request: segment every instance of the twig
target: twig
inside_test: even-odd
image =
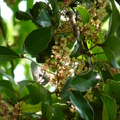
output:
[[[102,44],[97,44],[95,45],[88,50],[91,50],[96,47],[99,46],[100,48]]]
[[[93,55],[104,54],[104,52],[100,52],[102,53],[96,53],[90,55]]]

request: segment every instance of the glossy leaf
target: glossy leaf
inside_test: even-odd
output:
[[[34,113],[40,111],[41,111],[41,104],[43,103],[34,104],[36,105],[28,104],[27,104],[21,101],[20,104],[21,108],[21,112],[28,113]]]
[[[120,92],[119,94],[120,88],[120,86],[116,81],[110,80],[108,81],[107,82],[104,87],[104,92],[111,97],[115,99],[117,103],[120,103],[120,94],[119,96]]]
[[[71,81],[70,88],[82,91],[82,92],[85,91],[86,91],[95,86],[99,81],[100,80],[96,78],[97,74],[98,73],[93,72],[92,76],[90,77],[92,78],[86,79],[85,79],[79,76],[79,75],[72,79],[74,80]]]
[[[50,6],[49,8],[49,4],[48,6],[45,2],[37,2],[33,5],[32,9],[28,9],[30,10],[28,11],[31,16],[35,19],[36,19],[42,10],[43,9],[49,12],[51,11]]]
[[[39,26],[46,27],[52,26],[49,14],[48,13],[48,12],[43,9],[38,16],[33,22]]]
[[[114,99],[106,95],[102,95],[101,98],[103,102],[103,109],[102,120],[116,120],[117,110],[117,108],[116,103]]]
[[[53,107],[57,109],[66,110],[68,106],[64,103],[61,103],[57,102],[51,105],[53,106]]]
[[[115,3],[115,1],[114,0],[110,0],[110,1],[112,5],[112,12],[110,20],[108,33],[107,36],[108,37],[112,35],[114,35],[115,32],[120,24],[120,15],[119,11],[116,6]]]
[[[108,47],[115,55],[116,60],[119,56],[120,58],[120,41],[117,37],[113,36],[110,36],[105,42],[103,45],[103,46]]]
[[[29,54],[34,55],[38,54],[38,53],[43,51],[47,46],[50,40],[51,32],[51,27],[43,27],[41,28],[40,28],[31,32],[27,37],[25,40],[24,45],[24,50],[26,50]]]
[[[1,80],[0,83],[0,91],[4,92],[10,99],[12,101],[10,102],[17,103],[17,98],[15,94],[15,91],[12,85],[9,81],[5,80]]]
[[[30,15],[25,12],[18,10],[15,15],[17,19],[21,20],[25,20],[26,21],[32,19]]]
[[[103,47],[104,51],[109,63],[114,67],[117,68],[119,68],[119,66],[116,60],[115,54],[114,53],[111,49],[107,47]]]
[[[92,66],[92,67],[89,71],[85,72],[82,72],[79,76],[82,78],[86,79],[90,79],[91,78],[93,74],[93,70],[97,64],[96,61]]]
[[[0,46],[0,62],[11,61],[17,58],[20,58],[19,55],[10,49],[6,47],[2,46]]]
[[[72,103],[76,108],[82,118],[86,120],[94,120],[94,113],[92,108],[89,103],[80,93],[72,91],[72,92],[69,93],[69,96]]]
[[[81,7],[77,7],[76,10],[78,11],[82,18],[83,24],[88,23],[90,19],[90,18],[89,14],[87,10]]]

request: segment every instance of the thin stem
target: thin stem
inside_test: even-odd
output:
[[[97,44],[95,45],[88,50],[91,50],[96,47],[98,46],[101,47],[101,44]]]
[[[104,54],[104,52],[100,52],[102,53],[96,53],[90,55],[93,55]]]

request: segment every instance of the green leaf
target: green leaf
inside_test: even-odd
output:
[[[0,68],[0,73],[8,78],[9,80],[12,84],[14,88],[17,92],[18,94],[19,90],[19,85],[17,85],[12,77],[8,75],[2,70]]]
[[[96,47],[92,49],[92,55],[93,53],[94,55],[95,53],[97,58],[98,59],[102,61],[106,61],[107,59],[105,54],[99,54],[99,53],[101,53],[105,52],[104,51],[102,47]],[[98,53],[98,54],[96,54],[96,53]]]
[[[52,53],[52,46],[56,45],[55,44],[55,41],[53,40],[51,40],[46,48],[41,52],[37,55],[36,54],[36,58],[37,62],[42,63],[44,63],[46,59],[50,58],[50,57]]]
[[[54,115],[52,120],[64,120],[65,117],[64,114],[61,109],[59,109],[53,108],[53,113]]]
[[[20,90],[19,91],[21,95],[23,88],[27,85],[36,83],[33,81],[26,80],[18,82],[19,87],[20,85]]]
[[[27,37],[25,40],[24,45],[24,50],[25,50],[30,54],[34,56],[34,55],[38,54],[38,53],[43,51],[47,46],[50,40],[51,32],[51,27],[44,27],[40,28],[31,32]]]
[[[28,11],[31,17],[32,16],[35,20],[37,18],[41,11],[43,9],[49,12],[51,11],[50,6],[49,8],[49,4],[48,6],[45,2],[37,2],[33,5],[32,9],[28,9],[30,10]]]
[[[103,113],[102,120],[116,120],[117,110],[117,108],[116,103],[114,99],[106,95],[102,95],[101,98],[103,102]]]
[[[107,58],[109,63],[115,68],[119,68],[119,66],[116,60],[116,58],[114,53],[111,49],[107,47],[103,47],[103,49]]]
[[[67,101],[68,99],[69,101],[69,90],[68,92],[72,79],[74,78],[69,78],[63,88],[60,94],[60,96],[62,99]]]
[[[51,96],[49,91],[45,88],[39,84],[37,83],[33,83],[35,84],[29,84],[25,86],[22,93],[21,94],[25,95],[23,96],[22,96],[21,100],[26,101],[28,101],[32,104],[37,104],[41,102],[42,101],[44,101],[49,100],[51,103]]]
[[[55,0],[48,0],[52,7],[53,13],[53,17],[55,18],[53,18],[55,21],[55,26],[53,27],[57,27],[59,24],[59,8],[58,10],[59,6],[58,8],[58,2]]]
[[[76,9],[79,13],[81,16],[83,23],[84,24],[89,22],[90,18],[88,11],[81,7],[77,7]]]
[[[17,58],[20,58],[19,55],[10,49],[6,47],[2,46],[0,46],[0,62],[11,61]]]
[[[113,76],[113,80],[118,81],[119,83],[120,79],[120,74],[117,74]]]
[[[82,118],[86,120],[94,120],[94,113],[92,108],[87,100],[80,94],[74,91],[70,92],[69,91],[69,96],[72,103],[76,108]]]
[[[88,90],[96,85],[99,81],[100,80],[96,78],[97,74],[96,72],[93,72],[92,76],[88,79],[85,79],[79,76],[79,75],[72,79],[74,80],[71,81],[70,88],[82,91],[83,92]]]
[[[16,103],[17,103],[17,99],[15,93],[15,91],[11,83],[10,82],[10,81],[5,80],[1,80],[0,83],[0,91],[4,92],[11,100],[11,102]]]
[[[107,70],[103,70],[101,66],[101,69],[99,66],[100,72],[100,76],[102,79],[102,80],[106,81],[108,79],[112,79],[112,77],[110,73],[107,69],[108,68],[104,68]]]
[[[47,11],[43,9],[35,20],[32,21],[39,26],[46,27],[52,26],[50,17]]]
[[[91,78],[93,74],[93,70],[97,64],[95,61],[94,64],[93,64],[91,69],[90,70],[86,72],[82,72],[79,76],[82,78],[86,79],[90,79]]]
[[[116,58],[118,58],[120,55],[120,40],[115,36],[111,36],[110,37],[109,36],[103,45],[103,46],[108,47],[112,52],[113,50],[113,54],[114,53]]]
[[[120,86],[116,81],[110,80],[108,81],[107,82],[104,87],[104,92],[108,95],[116,100],[116,102],[120,104],[120,94],[119,96],[120,92],[119,94],[120,88]]]
[[[41,103],[35,104],[36,105],[26,104],[26,103],[21,101],[20,103],[21,107],[21,112],[24,113],[22,112],[27,113],[34,113],[40,111],[41,111]]]
[[[66,104],[57,102],[57,103],[52,104],[52,108],[53,107],[57,109],[66,110],[68,107]]]
[[[120,15],[119,11],[116,6],[115,3],[115,1],[114,0],[110,0],[110,1],[112,5],[112,12],[109,24],[109,29],[107,34],[107,38],[108,37],[112,35],[114,35],[115,32],[120,24]]]
[[[46,120],[52,120],[52,109],[51,105],[47,102],[46,102],[42,104],[42,117]]]
[[[15,15],[17,19],[21,20],[25,20],[26,21],[32,19],[30,15],[25,12],[18,10]]]

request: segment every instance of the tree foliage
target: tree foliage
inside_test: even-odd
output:
[[[5,0],[14,12],[13,21],[15,27],[19,34],[14,36],[12,45],[9,43],[7,35],[8,34],[7,30],[8,30],[6,22],[2,17],[0,17],[1,31],[3,36],[0,35],[1,42],[0,51],[0,80],[0,119],[18,119],[22,120],[25,119],[32,120],[32,119],[39,120],[90,120],[120,120],[120,98],[119,94],[120,90],[120,37],[120,22],[119,1],[109,0],[46,0],[46,2],[36,2],[33,6],[33,1],[27,1],[27,11],[25,12],[18,10],[18,5],[21,0],[13,1]],[[21,63],[21,59],[23,61],[29,60],[31,62],[24,64],[26,72],[25,76],[27,80],[23,80],[16,83],[14,80],[14,69]],[[15,26],[20,25],[19,29]],[[109,28],[106,28],[107,24]],[[32,78],[29,76],[32,75]]]

